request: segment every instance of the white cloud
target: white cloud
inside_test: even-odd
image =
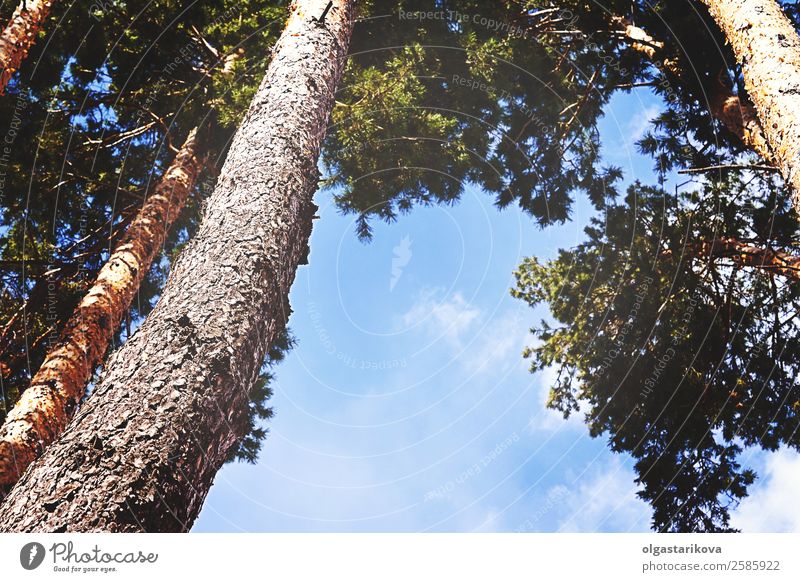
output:
[[[654,105],[649,107],[637,114],[632,116],[628,123],[626,128],[625,143],[627,147],[633,149],[635,145],[647,132],[650,128],[651,122],[661,111],[661,107]]]
[[[576,482],[563,484],[567,492],[563,498],[563,503],[567,510],[566,517],[559,522],[559,531],[564,532],[642,531],[648,531],[651,513],[650,507],[636,496],[637,487],[634,482],[634,472],[623,464],[617,456],[600,470],[583,477]]]
[[[626,123],[620,119],[614,118],[616,131],[613,132],[612,139],[605,140],[603,149],[605,156],[614,161],[628,160],[631,156],[636,154],[636,144],[646,133],[650,129],[651,121],[660,113],[662,108],[656,104],[646,108],[640,107],[638,111],[632,111]]]
[[[532,339],[529,332],[529,323],[525,316],[529,314],[528,309],[510,309],[503,313],[493,315],[480,329],[467,348],[470,352],[460,359],[464,362],[462,367],[469,375],[489,372],[494,374],[507,372],[511,366],[527,369],[528,364],[521,355],[525,346],[531,343]]]
[[[473,533],[498,533],[504,530],[498,528],[500,515],[495,509],[491,508],[486,511],[483,519],[477,521],[480,525],[474,529],[470,530]]]
[[[460,292],[456,292],[449,296],[442,299],[436,299],[443,294],[441,288],[424,290],[412,306],[401,318],[402,324],[407,328],[420,326],[437,339],[442,339],[455,349],[460,350],[465,342],[465,336],[480,317],[481,311],[469,303]]]
[[[796,502],[796,493],[800,486],[800,454],[794,451],[783,449],[767,455],[765,470],[760,472],[759,478],[751,488],[751,493],[732,514],[731,525],[745,532],[800,532],[800,507]]]

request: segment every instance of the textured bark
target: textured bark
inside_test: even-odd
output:
[[[20,3],[9,22],[0,36],[0,96],[4,93],[6,86],[13,75],[18,69],[36,40],[37,36],[50,12],[55,0],[28,0],[24,3]]]
[[[655,39],[647,32],[643,29],[630,23],[626,19],[617,16],[612,18],[612,21],[619,31],[629,42],[632,48],[644,55],[660,69],[669,71],[678,76],[682,75],[683,71],[677,68],[677,63],[671,60],[661,59],[655,60],[658,53],[662,51],[664,47],[664,43]]]
[[[800,39],[792,24],[775,0],[702,0],[732,46],[733,51],[742,67],[746,90],[755,107],[775,164],[779,167],[787,184],[791,185],[794,207],[800,211]]]
[[[760,123],[755,109],[752,105],[745,103],[717,78],[716,87],[712,87],[709,91],[707,97],[709,109],[713,116],[723,123],[727,130],[737,137],[746,146],[750,148],[768,162],[772,162],[773,158],[763,130]]]
[[[94,283],[64,327],[59,341],[50,352],[0,429],[0,487],[5,488],[13,484],[30,464],[56,438],[61,434],[76,408],[96,367],[100,364],[119,326],[152,262],[164,243],[168,231],[180,213],[203,165],[205,153],[201,153],[196,130],[193,130],[169,167],[128,228],[125,235],[100,271]]]
[[[216,473],[243,434],[247,418],[247,393],[257,376],[269,345],[283,328],[289,315],[288,294],[298,266],[305,261],[315,208],[312,199],[319,177],[317,161],[344,64],[354,19],[354,0],[335,0],[323,24],[316,21],[328,4],[327,0],[300,0],[294,4],[287,26],[277,44],[268,71],[233,142],[198,232],[172,269],[160,301],[142,326],[110,359],[98,385],[64,433],[22,477],[0,510],[0,531],[187,531],[195,520]]]
[[[705,96],[711,115],[719,121],[747,147],[751,148],[766,161],[772,161],[772,156],[755,109],[752,105],[745,103],[715,76],[716,82],[708,88]],[[686,69],[674,59],[663,58],[658,55],[664,49],[664,43],[655,39],[645,30],[617,17],[612,20],[619,30],[628,40],[633,49],[643,54],[664,73],[668,73],[680,79],[685,77]]]

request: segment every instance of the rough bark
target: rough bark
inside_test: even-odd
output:
[[[50,12],[55,0],[28,0],[19,5],[0,36],[0,96],[4,93],[6,86],[13,75],[18,69],[36,40],[37,36]]]
[[[715,87],[711,87],[708,92],[707,99],[710,113],[716,118],[734,135],[746,146],[750,148],[767,162],[772,162],[773,158],[763,130],[754,107],[747,103],[743,103],[739,96],[732,93],[730,89],[716,77]]]
[[[766,161],[771,161],[772,156],[755,109],[752,105],[745,103],[715,75],[715,82],[707,88],[705,96],[710,114],[723,124],[727,130],[737,137],[742,144],[752,149]],[[664,48],[664,42],[655,39],[645,30],[632,24],[621,18],[612,18],[613,22],[628,41],[631,47],[642,54],[665,74],[670,74],[679,79],[685,78],[686,70],[677,60],[659,56]]]
[[[58,342],[50,352],[0,429],[0,487],[6,488],[13,484],[30,464],[56,438],[61,434],[76,408],[96,367],[100,364],[134,297],[161,247],[172,224],[179,215],[204,164],[205,154],[200,147],[197,131],[193,129],[170,166],[129,226],[122,240],[98,274],[96,280],[65,325]]]
[[[792,24],[775,0],[702,0],[731,45],[734,53],[742,68],[746,91],[755,107],[775,164],[779,167],[784,178],[791,188],[794,206],[800,211],[800,39]]]
[[[627,39],[631,47],[644,55],[660,69],[669,71],[677,76],[681,76],[683,72],[674,60],[660,59],[656,59],[657,55],[664,49],[664,43],[655,39],[646,31],[640,27],[634,25],[623,18],[617,16],[612,18],[612,22],[620,33]]]
[[[300,0],[294,3],[287,26],[276,46],[268,71],[233,142],[198,232],[173,267],[159,303],[139,330],[111,357],[96,388],[63,434],[29,469],[12,490],[0,512],[0,531],[187,531],[199,511],[215,475],[246,428],[248,390],[256,379],[267,349],[284,326],[289,313],[288,294],[298,265],[305,262],[315,207],[312,200],[319,178],[317,160],[344,65],[354,19],[354,0],[335,0],[323,23],[316,21],[328,4],[328,0]]]

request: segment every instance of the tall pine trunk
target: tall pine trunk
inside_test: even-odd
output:
[[[705,97],[711,115],[719,121],[746,146],[752,149],[766,161],[771,162],[772,156],[755,110],[751,105],[744,102],[719,80],[718,76],[711,74]],[[645,30],[615,16],[612,21],[628,41],[631,47],[646,57],[665,74],[670,74],[680,79],[686,79],[691,72],[674,59],[662,57],[660,53],[664,50],[664,42],[655,39]]]
[[[19,5],[0,36],[0,96],[4,93],[6,87],[12,76],[19,68],[22,62],[35,42],[37,36],[50,12],[55,0],[28,0]]]
[[[25,474],[10,493],[0,512],[0,531],[187,531],[195,520],[216,473],[243,434],[247,419],[247,394],[256,378],[268,348],[282,329],[289,315],[288,294],[298,266],[305,261],[315,208],[312,200],[318,181],[317,159],[345,62],[355,14],[354,0],[334,0],[323,22],[317,20],[325,11],[328,0],[297,0],[276,48],[266,75],[234,140],[198,232],[174,265],[160,301],[142,326],[110,359],[95,390],[65,432]]]
[[[66,324],[58,342],[50,352],[0,429],[0,488],[5,489],[14,484],[27,467],[61,434],[74,412],[96,367],[100,364],[134,297],[162,245],[171,226],[182,210],[205,161],[205,153],[201,151],[196,130],[193,130],[154,190],[149,195],[116,248],[98,274],[94,283]]]
[[[791,186],[794,206],[800,212],[800,39],[792,24],[775,0],[702,0],[730,43],[738,61],[742,66],[746,90],[757,111],[774,163],[779,167],[786,182]]]

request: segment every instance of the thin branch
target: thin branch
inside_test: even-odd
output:
[[[718,165],[680,170],[677,172],[680,174],[696,174],[714,171],[747,170],[759,171],[776,172],[780,171],[777,167],[766,165],[729,164],[724,165]]]

